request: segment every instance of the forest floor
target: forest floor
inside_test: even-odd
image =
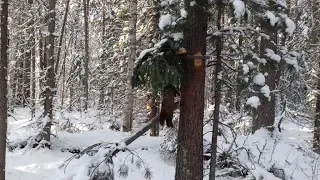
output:
[[[246,136],[238,134],[235,141],[230,130],[225,137],[219,137],[219,153],[230,151],[234,162],[238,162],[249,170],[248,180],[253,177],[258,178],[262,177],[266,180],[279,180],[273,175],[280,176],[282,171],[286,179],[299,180],[320,180],[320,156],[311,151],[312,131],[308,128],[299,126],[285,121],[282,125],[283,129],[281,133],[276,131],[272,136],[265,130],[259,130],[253,135]],[[17,149],[12,152],[7,152],[7,180],[70,180],[61,178],[59,174],[64,171],[58,168],[66,160],[74,154],[67,152],[62,152],[61,149],[66,148],[78,148],[82,149],[95,143],[122,140],[131,134],[107,129],[102,124],[99,130],[92,130],[86,126],[82,126],[84,121],[88,124],[97,122],[95,117],[86,118],[82,117],[78,114],[69,114],[68,119],[78,120],[79,123],[77,128],[82,130],[76,133],[71,133],[52,130],[56,137],[52,137],[52,141],[51,150],[45,149]],[[164,161],[159,152],[160,146],[165,137],[151,137],[146,135],[139,138],[127,147],[137,153],[142,159],[146,167],[150,168],[152,175],[152,180],[174,180],[174,166]],[[8,128],[8,142],[14,142],[22,141],[38,132],[34,128],[27,109],[18,109],[13,116],[18,120],[9,117]],[[114,159],[115,179],[143,180],[143,168],[138,168],[135,164],[131,164],[131,159],[126,152],[120,152]],[[236,179],[244,179],[242,178],[233,178],[229,176],[235,167],[234,166],[222,169],[219,169],[217,174],[221,180]],[[129,175],[127,178],[119,177],[118,169],[125,162],[129,167]],[[211,141],[211,133],[206,133],[204,137],[207,142]],[[210,131],[212,126],[206,125],[203,131]],[[275,173],[270,173],[271,170],[281,172]],[[230,150],[230,144],[234,144]],[[68,173],[68,167],[65,172]]]
[[[62,163],[74,154],[67,152],[61,152],[61,149],[66,148],[84,148],[95,143],[121,140],[130,135],[130,133],[117,132],[109,129],[100,130],[86,131],[78,133],[58,132],[52,131],[57,134],[52,140],[51,150],[46,149],[16,150],[13,152],[7,152],[7,176],[8,180],[60,180],[54,176]],[[169,180],[174,178],[174,167],[165,163],[160,157],[159,148],[160,143],[163,141],[163,137],[156,137],[142,136],[130,145],[127,147],[131,150],[137,152],[139,156],[143,159],[145,165],[149,167],[152,173],[153,180]],[[34,129],[30,128],[30,118],[26,109],[19,109],[14,116],[19,121],[15,121],[11,116],[8,123],[8,130],[9,134],[8,138],[9,142],[15,141],[13,142],[21,141],[37,133]],[[128,179],[136,180],[143,179],[143,170],[137,168],[134,164],[130,166],[131,157],[127,157],[128,153],[119,153],[115,159],[114,158],[116,179],[125,179],[119,177],[117,168],[126,161],[130,168]],[[80,118],[77,114],[73,114],[73,118]]]

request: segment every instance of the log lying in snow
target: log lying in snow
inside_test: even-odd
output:
[[[124,140],[125,145],[128,146],[130,144],[145,133],[146,132],[152,128],[156,123],[158,123],[160,115],[161,114],[158,114],[148,122],[147,125],[142,128],[134,134],[133,135],[129,137]],[[112,156],[116,155],[120,150],[118,149],[116,150],[112,153]]]

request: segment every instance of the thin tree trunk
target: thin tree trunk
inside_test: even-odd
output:
[[[1,55],[0,64],[0,82],[1,86],[0,91],[0,180],[5,180],[5,176],[6,170],[5,172],[6,158],[6,150],[7,128],[7,79],[6,81],[8,62],[8,56],[7,52],[8,48],[8,0],[3,0],[1,6],[1,40],[1,44],[0,57]]]
[[[158,114],[159,114],[160,110],[159,105],[160,105],[159,101],[160,103],[160,98],[158,94],[154,93],[152,93],[151,95],[150,93],[150,98],[151,98],[149,102],[151,103],[147,104],[150,106],[151,110],[151,111],[148,118],[149,118],[149,122],[150,121]],[[156,123],[158,124],[154,124],[156,125],[149,130],[151,130],[150,132],[150,136],[159,136],[159,123]]]
[[[24,107],[29,106],[30,100],[30,84],[31,64],[31,57],[30,40],[28,40],[28,45],[27,45],[25,50],[26,52],[24,56],[23,80],[23,105]]]
[[[178,138],[178,146],[176,162],[176,169],[175,180],[203,180],[203,124],[204,102],[205,76],[205,61],[202,56],[206,54],[206,37],[208,14],[202,7],[207,7],[209,1],[205,0],[197,1],[197,6],[190,6],[191,0],[185,0],[184,3],[188,13],[186,26],[188,27],[184,33],[185,37],[184,42],[187,54],[179,54],[182,65],[184,71],[183,72],[181,80],[181,93],[180,114]],[[191,54],[196,55],[201,57],[188,56]]]
[[[49,20],[48,25],[48,29],[49,35],[46,37],[48,46],[46,55],[47,55],[47,64],[46,69],[47,67],[46,76],[46,87],[45,94],[44,111],[44,115],[47,121],[41,135],[42,140],[44,140],[47,142],[46,146],[50,148],[50,144],[51,128],[53,117],[53,98],[55,85],[54,66],[54,41],[55,23],[55,19],[56,11],[55,13],[56,0],[49,0],[49,10],[48,8],[50,22]]]
[[[210,167],[209,180],[215,180],[215,174],[217,154],[217,139],[218,133],[219,115],[220,111],[221,95],[221,89],[222,85],[221,82],[218,77],[220,73],[222,70],[222,59],[221,55],[223,48],[222,35],[221,35],[217,37],[216,46],[216,59],[217,57],[215,68],[215,90],[214,95],[215,99],[215,106],[213,114],[213,130],[212,134],[211,153],[211,158]],[[217,1],[218,15],[216,22],[217,20],[217,27],[219,31],[221,28],[221,23],[223,15],[223,4],[222,0]]]
[[[101,81],[99,85],[100,86],[99,93],[99,101],[98,108],[100,112],[100,114],[104,114],[101,112],[105,112],[105,86],[106,86],[105,82],[104,73],[106,60],[107,42],[106,24],[106,12],[107,11],[103,10],[102,15],[103,20],[102,21],[102,35],[103,43],[102,41],[103,52],[101,58],[101,64],[99,74],[100,78],[99,78]]]
[[[35,49],[35,34],[33,31],[32,36],[32,40],[31,57],[32,55],[31,64],[32,71],[31,76],[31,108],[31,117],[33,118],[35,117],[36,105],[36,73],[36,67]]]
[[[60,34],[61,34],[59,38],[59,42],[57,55],[56,59],[55,68],[55,75],[57,75],[58,71],[59,64],[60,58],[61,50],[63,39],[65,28],[66,23],[68,15],[70,0],[66,0],[66,5],[65,12],[63,20],[63,22]]]
[[[123,125],[123,132],[127,132],[131,131],[132,127],[133,119],[132,115],[133,113],[133,92],[132,79],[133,75],[134,63],[136,56],[136,33],[137,13],[137,0],[131,0],[130,3],[129,7],[130,11],[129,30],[129,43],[130,49],[128,61],[127,80],[126,96],[125,109],[125,115]]]
[[[88,84],[89,68],[89,41],[88,32],[89,34],[88,25],[88,4],[89,0],[83,0],[84,8],[84,13],[85,37],[85,50],[84,67],[84,82],[83,80],[84,86],[84,95],[86,100],[84,102],[84,109],[86,113],[88,108],[89,94],[89,88]]]
[[[30,91],[31,95],[30,100],[31,116],[32,120],[35,116],[36,105],[35,101],[36,97],[35,95],[36,85],[36,78],[35,61],[36,61],[35,56],[35,44],[34,19],[32,19],[30,25],[31,27],[29,32],[30,36],[30,58],[31,63],[30,72],[30,81],[31,79],[30,86]],[[29,11],[32,11],[33,1],[34,0],[28,0],[29,7]]]

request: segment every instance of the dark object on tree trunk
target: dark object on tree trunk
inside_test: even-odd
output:
[[[164,121],[166,121],[166,125],[169,127],[174,127],[173,122],[172,124],[173,114],[174,110],[179,106],[179,102],[175,102],[174,99],[177,95],[180,96],[180,92],[173,86],[169,84],[168,85],[164,87],[164,92],[161,109],[160,115],[160,119],[159,121],[161,126],[165,125],[164,124]]]

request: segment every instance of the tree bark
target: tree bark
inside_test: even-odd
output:
[[[45,140],[46,141],[46,145],[49,149],[50,148],[50,144],[51,128],[53,117],[53,98],[55,85],[54,66],[54,41],[55,23],[55,19],[56,11],[55,13],[56,0],[49,0],[49,7],[48,11],[49,15],[48,29],[49,35],[46,37],[46,41],[48,45],[48,48],[46,48],[47,53],[46,54],[47,63],[46,64],[47,71],[46,72],[46,85],[45,94],[44,111],[44,115],[47,121],[44,128],[43,128],[41,136],[41,140]]]
[[[101,112],[105,112],[105,86],[106,86],[105,82],[105,78],[103,78],[104,74],[106,60],[107,60],[106,56],[107,46],[107,41],[106,24],[106,10],[103,10],[102,15],[102,35],[103,43],[102,41],[103,52],[101,58],[101,64],[99,74],[100,78],[99,78],[101,81],[99,85],[100,86],[99,93],[99,103],[98,108],[100,112],[100,114],[104,114]]]
[[[222,59],[221,55],[223,47],[222,36],[223,35],[221,35],[217,37],[216,46],[216,55],[215,76],[215,90],[214,94],[215,106],[213,114],[213,130],[212,134],[211,153],[211,158],[210,167],[209,180],[215,180],[215,174],[217,154],[217,140],[218,134],[219,116],[220,112],[221,94],[221,90],[222,84],[219,78],[218,77],[222,70]],[[223,4],[222,0],[219,0],[217,3],[218,12],[218,16],[216,21],[218,30],[222,29],[221,28],[221,23],[223,15]]]
[[[126,94],[125,109],[125,115],[123,125],[123,132],[127,132],[131,131],[132,127],[133,119],[132,115],[133,113],[133,90],[132,81],[134,65],[134,62],[136,58],[136,33],[137,13],[137,0],[131,0],[130,3],[130,10],[129,31],[129,43],[130,49],[128,61],[127,80]]]
[[[63,22],[60,34],[61,34],[59,38],[59,43],[58,48],[57,57],[55,65],[55,73],[57,76],[59,64],[61,51],[63,39],[65,28],[66,23],[68,15],[70,0],[66,0],[66,5],[65,12],[63,20]]]
[[[320,61],[319,59],[320,57],[317,51],[318,51],[318,45],[320,41],[320,28],[319,30],[320,24],[320,20],[319,22],[320,14],[319,10],[320,6],[320,2],[316,0],[312,0],[312,25],[310,41],[310,48],[314,51],[313,59],[318,65],[318,73],[317,84],[316,105],[315,113],[314,128],[314,134],[313,147],[315,152],[320,153],[320,77],[319,79],[320,71]]]
[[[151,93],[149,96],[148,100],[148,104],[146,105],[150,106],[151,110],[151,111],[148,117],[148,121],[151,121],[158,113],[159,115],[160,109],[159,107],[160,103],[160,99],[159,95],[155,93]],[[159,136],[159,123],[156,123],[155,126],[150,129],[150,136]]]
[[[267,59],[267,63],[260,69],[262,69],[262,73],[268,73],[268,75],[264,78],[266,78],[266,82],[265,84],[269,86],[270,90],[275,90],[276,86],[276,78],[278,67],[277,62],[269,58],[264,54],[266,54],[265,49],[269,49],[273,50],[276,55],[277,51],[277,28],[272,26],[271,26],[270,22],[263,20],[261,20],[261,29],[271,38],[269,39],[268,39],[263,36],[261,37],[260,46],[260,57]],[[274,124],[275,118],[275,105],[276,107],[275,99],[275,95],[274,93],[270,93],[271,100],[270,100],[262,95],[260,95],[260,98],[261,104],[258,108],[257,113],[257,118],[254,119],[253,128],[253,133],[261,127],[271,128]]]
[[[84,81],[83,79],[84,87],[84,95],[86,100],[84,102],[84,108],[85,112],[87,112],[89,99],[89,87],[88,83],[89,77],[88,78],[89,74],[89,39],[88,35],[89,31],[88,26],[88,5],[89,0],[83,0],[84,8],[84,16],[85,40],[85,49],[84,66]]]
[[[191,0],[185,0],[184,3],[186,7],[186,11],[188,12],[186,28],[184,33],[185,37],[184,42],[187,54],[179,55],[182,65],[184,71],[183,72],[181,80],[181,93],[180,114],[178,138],[178,147],[176,163],[176,169],[175,180],[203,180],[203,124],[204,102],[205,72],[205,62],[204,58],[192,58],[187,55],[196,55],[201,56],[206,54],[206,43],[205,43],[208,19],[208,13],[205,9],[208,4],[208,0],[198,0],[196,6],[190,6]]]
[[[8,56],[7,52],[8,48],[8,0],[3,0],[1,6],[1,40],[1,47],[0,54],[1,57],[0,62],[0,82],[1,86],[0,91],[0,180],[5,180],[5,176],[6,152],[7,127],[7,83],[6,76],[7,78]]]

